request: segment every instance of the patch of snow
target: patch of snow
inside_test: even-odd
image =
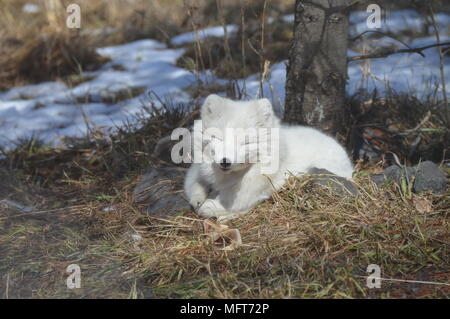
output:
[[[83,74],[94,78],[69,89],[65,84],[57,82],[50,82],[14,88],[0,95],[0,145],[8,149],[13,148],[18,138],[24,138],[37,135],[47,143],[54,146],[58,145],[64,136],[80,137],[85,136],[88,130],[88,124],[94,127],[102,127],[121,126],[126,118],[141,112],[143,107],[149,100],[148,92],[152,92],[163,100],[168,96],[175,104],[190,102],[190,96],[183,89],[197,81],[198,77],[187,70],[175,66],[176,60],[184,53],[183,49],[170,50],[163,44],[154,40],[142,40],[130,43],[98,49],[98,53],[113,60],[97,71]],[[131,98],[111,104],[115,97],[125,95],[129,92]]]
[[[415,96],[420,99],[426,98],[430,94],[438,90],[437,96],[442,98],[442,83],[439,71],[439,55],[436,48],[430,48],[424,51],[425,58],[416,53],[392,55],[386,58],[351,62],[348,67],[348,73],[347,94],[352,95],[357,93],[360,88],[365,88],[368,92],[372,92],[376,89],[379,94],[384,95],[391,90],[396,93],[407,93]],[[259,74],[253,75],[243,80],[238,81],[239,87],[245,91],[248,99],[266,97],[271,100],[277,113],[282,115],[285,95],[286,61],[272,65],[269,75],[263,85],[263,94],[261,94]],[[415,40],[410,43],[410,47],[422,47],[436,42],[434,36]],[[450,59],[446,58],[445,78],[450,80]],[[348,56],[355,56],[360,54],[349,49]],[[442,37],[441,42],[450,41],[450,37]],[[450,95],[450,87],[447,85],[447,94]],[[364,67],[369,71],[367,76]],[[389,41],[389,37],[383,40]]]
[[[0,94],[0,100],[25,100],[34,99],[50,95],[55,92],[65,91],[68,89],[66,85],[62,83],[58,82],[44,82],[39,84],[33,85],[29,85],[18,87],[13,88],[6,92],[7,93]]]
[[[22,7],[22,11],[26,13],[32,14],[41,12],[41,7],[39,5],[31,3],[27,3]]]
[[[286,15],[282,17],[283,21],[289,23],[294,23],[295,19],[295,14],[288,14],[290,15]]]
[[[409,30],[418,32],[423,31],[425,24],[425,17],[414,10],[410,9],[403,10],[387,11],[382,13],[381,29],[368,29],[367,22],[372,13],[364,11],[356,11],[351,13],[349,18],[350,26],[350,35],[353,37],[367,31],[373,31],[397,33],[403,32]],[[435,18],[438,29],[444,34],[450,30],[450,15],[443,13],[436,13]],[[281,17],[284,22],[289,23],[294,23],[295,19],[295,14],[289,14]],[[427,31],[431,33],[435,31],[431,25],[427,27]],[[273,22],[275,19],[270,19],[269,23]]]
[[[438,89],[438,97],[442,96],[442,84],[439,71],[439,55],[436,47],[424,50],[425,58],[416,53],[392,55],[386,58],[351,62],[348,68],[349,80],[347,86],[347,94],[354,94],[362,87],[373,93],[375,89],[381,94],[386,94],[389,89],[399,93],[407,93],[412,94],[419,98],[423,98]],[[410,29],[420,31],[425,22],[422,16],[413,10],[399,10],[387,12],[386,19],[382,21],[382,28],[375,31],[398,33]],[[271,98],[277,112],[281,113],[284,103],[286,68],[285,61],[273,65],[268,81],[264,85],[264,96]],[[351,32],[352,36],[371,30],[367,26],[367,18],[371,15],[363,10],[350,14]],[[450,30],[450,15],[436,12],[435,17],[442,42],[450,41],[448,34]],[[261,96],[260,91],[259,75],[253,75],[248,78],[238,82],[241,88],[245,87],[249,97]],[[365,43],[372,47],[369,51],[374,48],[396,46],[394,47],[407,48],[396,40],[386,36],[375,39],[370,39]],[[407,43],[411,47],[421,47],[435,43],[436,39],[432,37],[419,38]],[[446,58],[445,78],[450,80],[450,59]],[[294,23],[294,14],[281,17],[285,22]],[[353,50],[348,50],[349,57],[362,55]],[[366,70],[370,73],[368,77],[364,74]],[[450,89],[447,85],[447,93],[450,94]],[[429,29],[432,35],[434,30]]]
[[[215,27],[211,27],[199,30],[196,32],[192,32],[181,34],[171,39],[171,44],[175,46],[179,46],[184,45],[188,43],[194,42],[198,39],[202,40],[208,37],[225,37],[225,31],[223,26],[217,26]],[[227,25],[226,27],[228,35],[233,35],[238,31],[238,27],[235,25]]]
[[[352,94],[357,92],[359,88],[364,87],[370,92],[376,89],[380,94],[384,95],[387,91],[392,90],[397,93],[409,93],[421,99],[438,89],[438,96],[442,95],[442,82],[440,78],[439,63],[439,56],[437,48],[430,48],[423,51],[425,58],[420,55],[415,53],[405,54],[396,54],[380,59],[373,59],[364,61],[350,62],[348,69],[348,73],[350,80],[347,87],[347,93]],[[414,40],[410,44],[411,47],[421,47],[436,43],[435,37],[427,37]],[[445,57],[447,66],[444,70],[446,79],[450,79],[449,59]],[[441,38],[441,42],[450,41],[450,37],[448,36]],[[369,71],[369,76],[365,75],[364,68]],[[450,94],[450,88],[447,87],[447,93]]]
[[[176,66],[176,61],[185,53],[184,49],[170,49],[164,44],[154,40],[141,40],[122,45],[100,48],[96,52],[112,60],[98,70],[81,74],[88,79],[71,89],[61,82],[48,82],[14,88],[6,92],[0,93],[0,146],[11,150],[19,138],[37,135],[50,145],[57,146],[63,137],[85,137],[89,128],[104,128],[112,132],[116,126],[121,126],[126,119],[137,113],[141,113],[145,105],[150,105],[150,101],[155,102],[156,108],[162,104],[153,96],[157,95],[161,100],[170,99],[174,105],[181,103],[189,103],[192,99],[184,89],[201,81],[215,83],[225,86],[230,81],[216,78],[209,71],[199,74],[194,74],[185,69]],[[389,87],[398,93],[411,93],[420,98],[440,87],[441,83],[439,76],[439,56],[436,48],[431,48],[424,51],[426,59],[417,54],[398,54],[389,56],[388,58],[351,62],[348,68],[349,80],[346,91],[353,95],[361,87],[384,94]],[[271,100],[278,114],[282,113],[284,104],[286,69],[286,60],[271,66],[270,71],[261,87],[259,73],[237,81],[237,85],[244,91],[246,99],[257,98],[264,96]],[[403,10],[399,12],[391,12],[385,25],[398,32],[411,26],[420,27],[424,21],[413,11]],[[366,22],[368,12],[353,13],[350,18],[355,27],[354,32],[363,32],[367,30]],[[365,41],[374,43],[373,46],[404,46],[391,38],[382,36],[377,39],[369,38]],[[171,44],[179,46],[195,40],[195,33],[186,33],[173,38]],[[198,35],[203,38],[209,36],[224,36],[223,27],[216,27],[201,30]],[[434,37],[418,38],[408,44],[412,47],[421,47],[435,42]],[[443,14],[435,14],[442,32],[446,30],[450,21],[450,16]],[[450,78],[450,59],[446,57],[445,77]],[[233,33],[237,31],[237,26],[228,26],[228,32]],[[355,56],[361,54],[349,49],[348,56]],[[450,37],[443,33],[441,41],[450,41]],[[284,17],[285,21],[293,21],[293,15]]]
[[[106,26],[108,27],[104,27],[95,29],[83,29],[81,32],[82,35],[91,36],[101,36],[110,35],[115,33],[119,31],[119,29],[114,27]]]

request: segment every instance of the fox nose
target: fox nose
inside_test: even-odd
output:
[[[224,157],[220,162],[220,166],[222,169],[226,169],[230,168],[231,164],[231,161],[227,158]]]

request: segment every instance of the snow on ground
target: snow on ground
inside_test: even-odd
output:
[[[86,135],[87,127],[85,118],[88,118],[91,126],[110,127],[116,125],[121,125],[123,120],[133,114],[141,112],[143,105],[149,101],[149,92],[163,99],[169,97],[178,103],[188,102],[191,97],[182,89],[198,80],[191,72],[175,66],[175,62],[183,53],[184,49],[170,50],[163,44],[153,40],[142,40],[123,45],[99,49],[98,53],[113,59],[97,71],[83,74],[94,78],[70,89],[64,84],[57,82],[50,82],[14,88],[7,92],[0,95],[0,145],[12,148],[19,137],[28,137],[36,133],[47,143],[56,145],[62,136],[80,137]],[[117,103],[103,102],[107,100],[112,101],[117,97],[122,95],[133,97]],[[141,93],[134,97],[133,91]]]
[[[176,61],[184,52],[183,48],[169,49],[164,44],[154,40],[142,40],[131,43],[98,49],[98,53],[112,59],[99,70],[83,73],[87,80],[71,89],[61,82],[48,82],[15,88],[0,94],[0,146],[8,149],[13,148],[18,138],[37,135],[50,145],[58,145],[62,136],[78,137],[85,136],[87,132],[86,118],[91,127],[109,127],[119,126],[132,115],[141,112],[143,107],[149,104],[151,92],[164,100],[170,97],[173,104],[187,103],[192,99],[184,89],[198,82],[198,80],[227,84],[226,80],[214,78],[209,72],[205,74],[194,74],[175,65]],[[378,59],[350,63],[348,69],[349,79],[347,91],[352,95],[362,86],[370,91],[376,89],[383,94],[388,86],[398,93],[407,92],[413,94],[420,98],[433,91],[435,86],[441,86],[439,75],[439,58],[436,47],[424,51],[426,59],[417,54],[396,54],[384,59]],[[271,65],[271,71],[262,85],[262,93],[259,73],[238,81],[238,85],[245,90],[247,98],[256,98],[263,95],[271,99],[278,113],[282,112],[284,101],[284,91],[286,72],[285,61]],[[403,31],[411,27],[421,28],[423,22],[418,14],[410,10],[403,10],[390,13],[382,30],[394,32]],[[223,27],[213,27],[193,33],[187,33],[174,37],[171,42],[174,46],[179,47],[200,37],[224,35]],[[352,23],[352,36],[367,30],[366,20],[369,14],[365,12],[353,13],[350,19]],[[448,26],[450,22],[450,16],[438,13],[435,18],[442,33],[442,41],[450,41]],[[435,42],[434,37],[414,39],[409,45],[413,47],[424,46]],[[374,40],[375,45],[403,45],[388,37],[382,37]],[[450,60],[447,56],[445,60],[447,66],[445,70],[446,78],[450,78]],[[229,25],[226,32],[231,36],[237,31],[237,27]],[[292,23],[293,15],[282,17],[286,22]],[[358,53],[349,50],[349,57]],[[158,107],[159,102],[153,99]]]
[[[194,42],[198,39],[200,40],[204,39],[208,37],[224,37],[225,34],[225,30],[223,26],[219,26],[215,27],[212,27],[200,30],[196,32],[191,32],[178,35],[171,39],[171,44],[175,46],[180,46],[189,43]],[[227,25],[226,28],[227,33],[229,36],[234,34],[238,31],[238,27],[235,25]]]
[[[416,53],[392,55],[386,58],[351,62],[348,67],[348,74],[347,93],[351,95],[357,93],[362,87],[373,93],[375,89],[383,95],[390,90],[397,93],[406,93],[414,95],[419,98],[424,98],[438,89],[438,96],[441,97],[442,83],[439,68],[440,63],[438,48],[431,48],[423,51],[425,58]],[[407,30],[411,30],[419,33],[425,24],[423,18],[415,10],[398,10],[400,11],[387,12],[380,29],[373,29],[380,32],[398,34]],[[286,68],[286,61],[272,65],[272,70],[267,83],[263,84],[265,97],[271,98],[276,110],[281,113],[284,103]],[[371,14],[361,10],[350,15],[350,36],[354,37],[366,31],[372,30],[367,28],[367,19]],[[375,48],[386,47],[393,47],[407,49],[402,43],[388,36],[374,37],[372,32],[365,35],[370,39],[369,52]],[[442,42],[450,42],[450,16],[442,13],[436,13],[435,18]],[[246,79],[239,81],[241,88],[245,84],[250,97],[255,97],[260,90],[259,75],[253,75]],[[410,47],[423,47],[435,43],[437,39],[433,36],[406,41]],[[450,58],[445,57],[445,76],[446,80],[450,79]],[[288,23],[293,23],[294,15],[282,16],[282,20]],[[361,55],[349,49],[348,56]],[[429,33],[434,34],[433,26],[428,26]],[[450,96],[450,85],[447,85],[447,92]]]
[[[22,11],[26,13],[33,14],[41,12],[41,7],[39,5],[31,3],[27,3],[23,5],[22,10]]]
[[[347,93],[352,94],[357,92],[359,88],[363,87],[371,92],[376,88],[379,93],[383,95],[388,91],[391,90],[397,93],[408,93],[422,99],[435,92],[438,87],[438,96],[442,97],[442,82],[440,76],[439,63],[440,65],[439,54],[436,48],[431,48],[423,51],[425,58],[416,53],[392,55],[381,59],[374,59],[364,62],[352,62],[349,64],[348,73],[350,80],[347,87]],[[435,37],[427,37],[414,40],[408,44],[412,47],[422,47],[436,43]],[[450,60],[447,56],[444,61],[447,66],[444,70],[446,80],[450,79]],[[445,42],[450,41],[450,36],[443,36],[440,41]],[[365,77],[363,69],[369,70],[369,75]],[[450,97],[450,89],[447,85],[447,93]],[[354,55],[354,52],[349,52],[349,56]]]

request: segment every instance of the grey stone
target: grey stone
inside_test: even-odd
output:
[[[165,136],[158,141],[154,149],[152,156],[153,157],[168,163],[172,163],[173,164],[171,157],[171,151],[174,145],[180,141],[175,140],[171,140],[171,136]]]
[[[382,174],[373,174],[375,175],[371,175],[370,178],[376,185],[380,186],[384,184],[386,180],[384,175]]]
[[[424,191],[432,191],[435,193],[440,194],[444,192],[446,188],[446,175],[436,164],[430,161],[425,161],[415,166],[402,168],[396,165],[392,165],[385,169],[382,175],[378,174],[371,177],[372,181],[379,185],[383,184],[387,178],[394,181],[400,185],[402,176],[406,177],[408,181],[412,181],[414,177],[413,191],[417,193]]]
[[[313,175],[318,175],[314,177],[314,183],[318,185],[331,187],[337,194],[346,195],[358,195],[359,193],[356,187],[347,179],[343,177],[338,176],[332,173],[325,169],[313,168],[308,171],[308,174]]]
[[[446,176],[444,172],[434,163],[430,161],[426,161],[416,166],[416,170],[414,186],[414,192],[420,192],[430,190],[436,193],[440,194],[444,192],[446,188]]]
[[[149,215],[166,216],[174,215],[182,211],[190,208],[189,203],[185,197],[183,189],[183,184],[187,169],[178,167],[167,167],[165,168],[150,168],[143,176],[140,183],[136,187],[134,191],[133,198],[134,202],[147,205],[146,212]]]
[[[386,179],[391,179],[399,183],[400,183],[401,179],[401,178],[404,174],[409,180],[414,174],[414,169],[413,167],[409,167],[401,168],[397,165],[393,165],[386,168],[383,173]]]

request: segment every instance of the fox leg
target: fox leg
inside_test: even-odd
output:
[[[199,172],[200,166],[197,164],[192,164],[187,173],[184,186],[184,189],[189,201],[190,205],[197,211],[199,208],[206,200],[210,191],[209,187],[203,183],[202,183]]]

